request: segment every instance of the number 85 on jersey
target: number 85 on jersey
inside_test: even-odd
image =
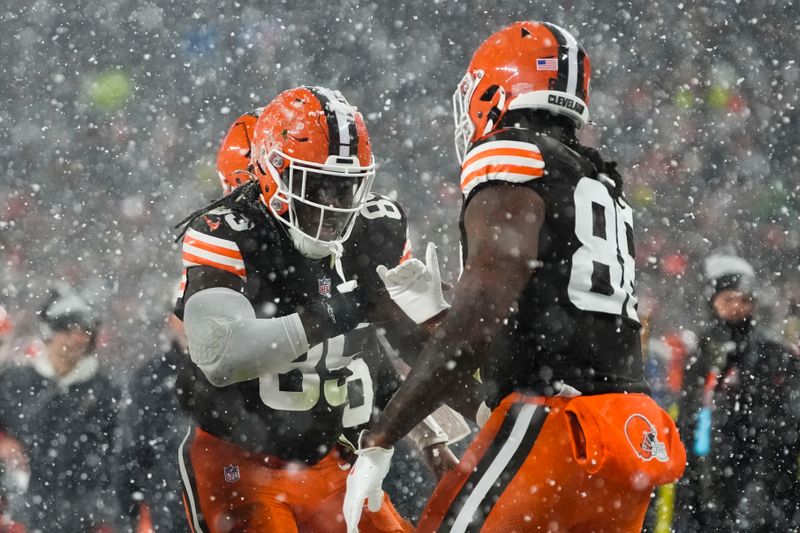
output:
[[[585,177],[578,182],[574,192],[575,218],[575,233],[581,245],[573,255],[568,291],[569,298],[576,307],[585,311],[606,313],[626,317],[638,322],[637,310],[637,300],[634,289],[633,224],[632,210],[622,198],[613,199],[606,185],[596,179]]]

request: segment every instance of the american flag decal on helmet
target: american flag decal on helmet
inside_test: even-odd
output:
[[[538,71],[558,71],[558,62],[557,58],[541,58],[536,60],[536,67]]]

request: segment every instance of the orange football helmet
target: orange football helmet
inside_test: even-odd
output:
[[[365,203],[370,192],[375,173],[374,162],[364,118],[339,92],[319,87],[304,86],[283,92],[265,107],[258,119],[254,129],[251,160],[253,172],[259,182],[262,200],[273,215],[286,226],[297,249],[307,257],[318,258],[341,253],[341,245],[349,236],[358,213]]]
[[[217,172],[224,194],[228,194],[234,189],[250,180],[250,176],[248,172],[251,156],[251,145],[254,127],[263,108],[258,108],[237,118],[226,134],[218,151],[216,164]]]
[[[453,95],[456,152],[461,163],[471,144],[494,131],[507,111],[518,109],[541,109],[568,116],[579,129],[588,121],[588,109],[591,69],[588,56],[572,35],[564,29],[552,23],[526,21],[515,23],[495,33],[482,43],[475,52],[466,73]]]

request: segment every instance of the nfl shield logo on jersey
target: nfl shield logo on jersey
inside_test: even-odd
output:
[[[234,465],[229,465],[224,468],[224,478],[226,482],[232,483],[238,481],[240,478],[240,471],[238,466]]]
[[[324,296],[331,296],[331,279],[327,277],[323,277],[318,280],[318,289],[320,294]]]

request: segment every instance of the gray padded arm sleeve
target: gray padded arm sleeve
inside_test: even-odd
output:
[[[303,326],[298,313],[276,318],[258,319],[250,302],[241,294],[231,289],[218,287],[201,290],[190,297],[185,305],[184,322],[191,359],[202,370],[206,377],[214,386],[219,387],[253,379],[268,373],[282,373],[291,369],[291,362],[310,349]]]

